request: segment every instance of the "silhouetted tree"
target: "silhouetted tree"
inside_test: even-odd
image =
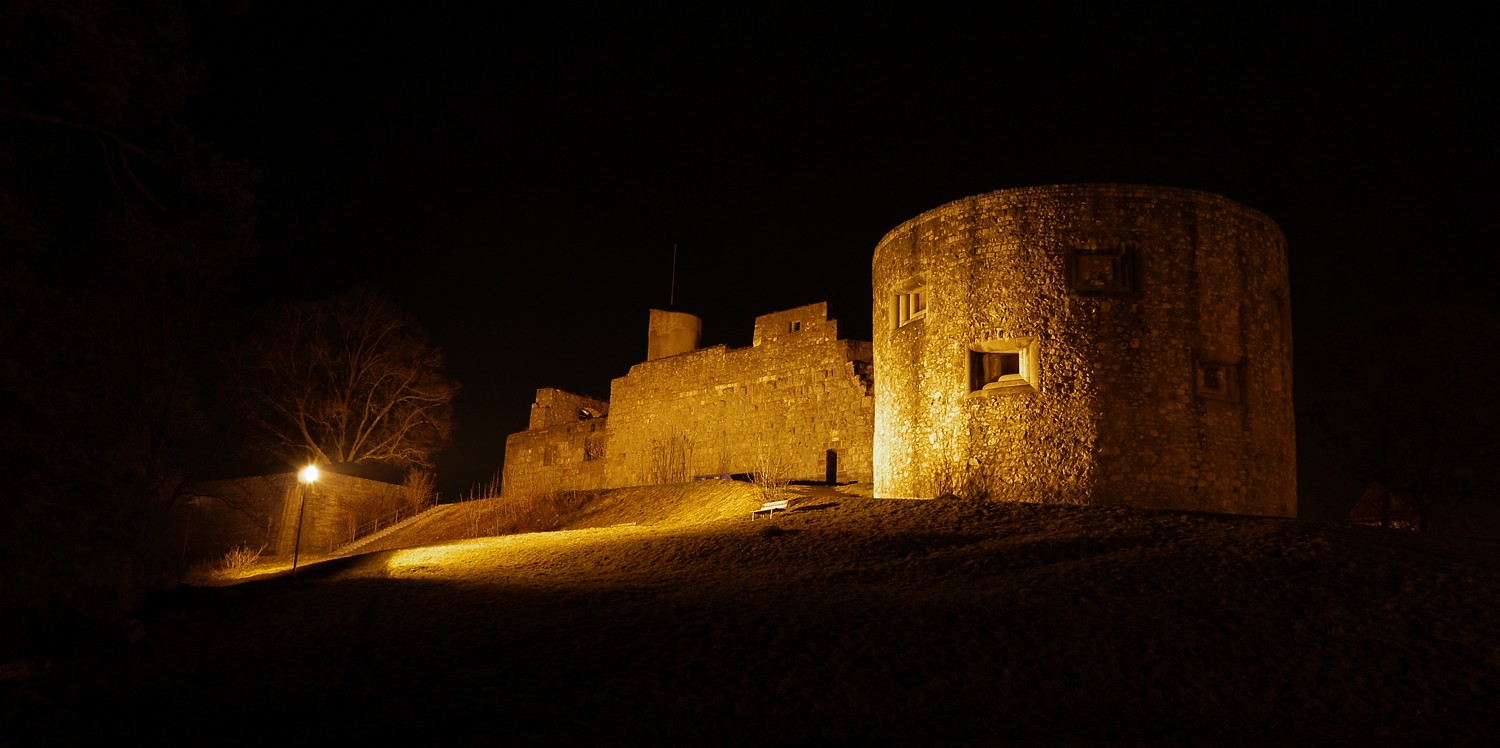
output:
[[[444,352],[430,343],[418,322],[378,291],[365,286],[353,292],[320,301],[289,305],[244,346],[236,364],[246,415],[260,427],[265,448],[293,465],[310,459],[326,464],[375,462],[401,468],[431,466],[432,457],[448,443],[452,426],[452,401],[460,386],[446,376]]]
[[[1475,501],[1496,495],[1494,468],[1500,455],[1500,401],[1493,380],[1500,362],[1500,319],[1490,309],[1451,306],[1441,308],[1391,307],[1383,318],[1359,320],[1326,344],[1331,366],[1321,367],[1297,380],[1298,391],[1318,395],[1302,399],[1306,420],[1317,429],[1308,436],[1322,441],[1341,466],[1351,506],[1372,483],[1417,514],[1417,530],[1441,530]]]
[[[223,312],[234,272],[253,253],[252,169],[216,154],[180,122],[199,70],[186,54],[188,23],[170,2],[119,3],[102,0],[21,1],[0,8],[0,549],[7,615],[0,616],[0,643],[25,647],[83,624],[94,626],[117,617],[152,583],[154,529],[216,441],[214,348],[230,340]]]

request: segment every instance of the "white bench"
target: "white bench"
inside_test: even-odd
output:
[[[761,507],[751,512],[751,516],[752,522],[760,514],[764,513],[769,517],[774,516],[774,511],[779,510],[786,511],[789,506],[789,500],[781,500],[777,501],[764,502]]]

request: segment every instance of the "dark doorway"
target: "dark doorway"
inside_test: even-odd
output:
[[[838,456],[836,450],[830,449],[826,451],[826,465],[825,480],[828,485],[837,485],[838,461]]]

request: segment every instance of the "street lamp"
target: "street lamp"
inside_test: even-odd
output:
[[[301,484],[301,495],[294,548],[294,559],[291,571],[292,576],[295,577],[300,553],[300,545],[302,534],[302,526],[308,487],[319,479],[320,473],[316,465],[309,464],[299,472],[298,479]]]

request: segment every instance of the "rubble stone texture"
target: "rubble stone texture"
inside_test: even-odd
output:
[[[994,499],[1103,504],[1284,516],[1296,516],[1291,326],[1285,237],[1270,218],[1222,197],[1192,190],[1133,185],[1081,184],[1003,190],[956,201],[924,213],[892,229],[876,246],[873,265],[875,400],[874,490],[877,496],[926,498],[950,494]]]

